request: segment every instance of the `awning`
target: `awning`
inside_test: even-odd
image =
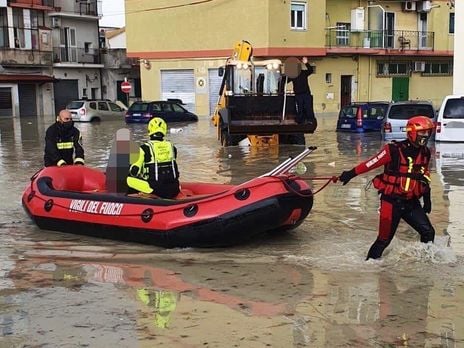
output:
[[[52,76],[42,75],[33,75],[11,74],[7,74],[1,75],[0,73],[0,82],[36,82],[40,83],[49,82],[53,82],[57,80]]]

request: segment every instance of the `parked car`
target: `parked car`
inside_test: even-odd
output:
[[[436,138],[437,141],[460,142],[464,142],[464,95],[447,95],[444,99],[438,113],[437,119]]]
[[[82,122],[90,122],[106,120],[115,120],[120,119],[124,116],[127,109],[124,104],[120,103],[118,104],[114,102],[107,100],[77,100],[69,103],[65,108],[71,112],[73,121]]]
[[[181,106],[181,100],[168,100],[166,101],[146,101],[134,102],[129,108],[126,113],[125,118],[126,123],[148,123],[151,118],[156,117],[162,118],[168,123],[175,122],[198,121],[198,116],[192,113]]]
[[[388,108],[381,128],[381,132],[383,140],[399,140],[406,139],[406,130],[405,130],[408,120],[413,117],[419,115],[429,117],[435,124],[436,120],[436,112],[431,102],[415,100],[413,101],[401,101],[390,104]]]
[[[362,132],[369,131],[380,131],[383,119],[390,103],[385,101],[375,101],[371,102],[354,102],[342,108],[339,112],[336,131]]]

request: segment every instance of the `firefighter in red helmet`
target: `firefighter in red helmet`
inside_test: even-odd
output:
[[[384,172],[376,176],[372,181],[373,185],[379,192],[381,202],[379,228],[377,238],[370,248],[366,260],[371,258],[376,259],[381,257],[383,252],[393,238],[401,218],[405,221],[419,233],[422,243],[434,242],[435,231],[427,215],[431,210],[429,161],[431,156],[427,143],[433,132],[434,124],[427,116],[416,116],[409,119],[406,127],[407,139],[403,141],[386,144],[379,153],[340,175],[339,180],[345,185],[356,176],[384,165]],[[423,205],[419,202],[422,197]]]

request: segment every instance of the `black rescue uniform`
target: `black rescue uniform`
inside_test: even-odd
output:
[[[164,198],[174,198],[180,193],[179,172],[176,160],[177,154],[177,150],[172,143],[158,136],[151,136],[150,141],[140,145],[139,157],[137,161],[131,165],[129,172],[130,176],[147,182],[155,195]],[[129,186],[142,192],[145,190],[136,187],[138,184]]]
[[[80,131],[75,127],[74,127],[72,122],[60,123],[61,122],[56,122],[47,129],[45,139],[45,145],[44,164],[46,167],[51,166],[56,166],[76,164],[84,164],[84,150],[81,143],[82,141]]]
[[[367,258],[380,258],[384,250],[390,243],[394,236],[401,218],[420,234],[420,240],[425,243],[434,241],[435,231],[419,200],[421,198],[430,200],[429,170],[430,150],[425,146],[415,147],[407,140],[388,144],[377,154],[366,161],[361,163],[354,168],[353,176],[364,173],[384,165],[384,172],[373,179],[373,185],[381,195],[380,216],[378,236],[368,252]]]

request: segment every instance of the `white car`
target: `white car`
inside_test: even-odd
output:
[[[453,142],[464,142],[464,95],[447,95],[444,99],[440,108],[437,119],[436,137],[436,141]]]
[[[69,103],[66,107],[67,110],[71,112],[72,118],[73,121],[82,122],[92,122],[106,120],[116,120],[118,119],[123,120],[127,109],[124,104],[112,102],[108,100],[77,100]]]

